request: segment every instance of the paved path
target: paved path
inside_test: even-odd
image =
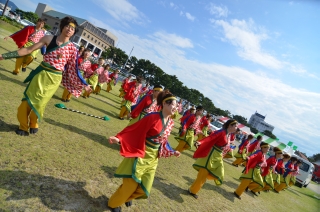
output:
[[[318,194],[320,194],[320,185],[319,184],[315,184],[309,183],[310,184],[306,187],[309,189],[317,193]]]

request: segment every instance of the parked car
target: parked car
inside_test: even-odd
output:
[[[36,25],[32,22],[26,19],[22,19],[21,21],[20,19],[20,23],[25,26],[34,26]]]
[[[218,130],[220,130],[222,128],[223,124],[223,123],[217,120],[212,122],[211,122],[208,127],[208,131],[212,132]]]
[[[314,165],[310,162],[296,155],[293,156],[297,158],[303,163],[299,166],[299,173],[296,177],[296,185],[301,188],[302,187],[307,187],[310,182],[312,178],[312,176],[314,169]]]

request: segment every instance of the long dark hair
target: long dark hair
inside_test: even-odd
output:
[[[226,130],[229,126],[230,125],[236,125],[237,123],[237,121],[233,119],[229,119],[228,121],[224,123],[222,128]]]

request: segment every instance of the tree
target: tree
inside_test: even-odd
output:
[[[233,115],[233,119],[234,119],[238,122],[242,124],[247,125],[247,119],[244,117],[240,115]]]
[[[35,24],[36,24],[39,18],[37,14],[33,12],[28,12],[18,9],[16,9],[16,13],[20,15],[21,17],[21,19],[26,19],[34,23]]]
[[[267,130],[266,129],[263,133],[267,136],[273,139],[276,139],[277,138],[271,131]]]
[[[119,48],[114,47],[110,46],[109,48],[105,49],[101,55],[102,57],[106,59],[110,59],[115,63],[119,65],[123,65],[128,58],[128,56],[124,51]]]
[[[250,131],[255,134],[257,134],[259,131],[255,128],[250,126]]]

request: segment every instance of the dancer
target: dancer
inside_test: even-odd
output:
[[[207,114],[207,115],[202,117],[200,121],[199,127],[200,131],[197,135],[198,137],[197,139],[198,141],[203,139],[204,138],[208,136],[208,127],[211,122],[212,122],[213,118],[211,114]]]
[[[74,19],[70,17],[66,17],[62,19],[61,18],[60,27],[61,34],[57,36],[49,35],[43,37],[38,43],[26,48],[22,48],[17,51],[7,53],[0,55],[0,59],[6,59],[15,58],[29,54],[45,45],[47,46],[47,53],[43,56],[44,60],[35,70],[33,70],[24,82],[30,82],[24,92],[24,96],[18,110],[17,118],[20,123],[19,129],[16,130],[16,134],[23,136],[29,135],[29,128],[32,135],[38,132],[38,119],[40,120],[43,116],[46,105],[58,88],[62,79],[62,83],[74,96],[79,97],[83,88],[89,91],[92,90],[81,77],[79,73],[76,69],[77,50],[73,43],[69,39],[75,32],[78,25]]]
[[[104,69],[103,65],[105,62],[106,61],[102,58],[99,58],[98,63],[99,64],[94,64],[91,66],[91,70],[93,71],[91,75],[87,77],[87,83],[92,86],[92,90],[94,91],[95,90],[98,83],[99,75],[101,75],[103,73]],[[83,96],[85,98],[89,98],[91,92],[84,91]]]
[[[174,119],[176,119],[178,116],[182,111],[182,99],[180,98],[179,102],[177,102],[176,110],[174,114],[171,118]]]
[[[141,119],[147,114],[153,112],[158,112],[160,108],[159,107],[157,104],[157,97],[158,95],[163,89],[161,85],[155,85],[153,89],[153,94],[144,96],[140,101],[139,103],[131,107],[132,111],[128,115],[128,120],[131,116],[132,119],[129,124],[128,126],[129,126],[135,123]]]
[[[295,172],[294,166],[297,162],[298,161],[296,157],[291,157],[287,164],[285,166],[285,171],[281,177],[280,175],[280,184],[276,186],[275,186],[274,190],[277,194],[278,193],[287,187],[289,187],[289,185],[291,178],[291,173],[294,172]]]
[[[265,167],[266,165],[266,161],[265,154],[269,151],[270,145],[264,142],[260,142],[260,150],[248,157],[247,158],[247,163],[242,175],[241,174],[240,180],[241,178],[241,182],[237,189],[235,190],[234,195],[239,199],[241,199],[241,195],[245,190],[249,189],[252,191],[255,187],[256,189],[256,184],[252,184],[250,185],[251,182],[255,182],[260,186],[258,187],[262,187],[264,186],[263,179],[261,175],[261,167]]]
[[[182,125],[182,129],[180,134],[179,137],[175,137],[175,138],[179,143],[175,149],[176,150],[180,152],[182,152],[187,149],[191,149],[194,143],[194,135],[200,132],[199,127],[201,116],[203,112],[203,107],[201,106],[197,106],[195,114],[191,114],[186,116],[181,119]]]
[[[108,82],[106,91],[109,92],[113,89],[113,86],[115,86],[117,81],[118,75],[119,71],[120,72],[118,69],[116,70],[112,73],[111,73],[109,77],[111,80]]]
[[[85,73],[92,73],[91,67],[91,63],[89,59],[89,58],[91,54],[91,50],[89,49],[84,49],[82,52],[82,53],[78,60],[78,68],[80,69],[80,73],[81,77],[85,78]],[[61,101],[66,102],[70,102],[70,101],[72,94],[73,93],[69,92],[67,88],[64,88],[64,91],[62,95]]]
[[[262,136],[260,135],[258,135],[256,140],[255,140],[251,143],[250,144],[248,150],[248,156],[249,156],[255,152],[255,151],[259,150],[260,144],[260,143],[262,140]]]
[[[285,182],[284,181],[282,174],[283,175],[285,171],[285,165],[290,159],[291,158],[290,155],[285,153],[285,154],[282,155],[282,159],[279,159],[275,168],[275,172],[272,175],[274,186],[275,187],[279,186],[281,182]]]
[[[239,134],[240,134],[241,131],[238,127],[235,133],[231,133],[229,138],[230,142],[230,143],[231,144],[226,147],[224,152],[223,153],[223,158],[233,158],[234,156],[233,151],[236,147],[235,143],[233,142],[236,140],[236,136]]]
[[[196,142],[196,144],[198,147],[193,156],[196,160],[194,164],[193,163],[193,168],[199,172],[196,179],[188,190],[189,194],[193,196],[194,198],[199,199],[197,194],[206,181],[207,180],[213,180],[217,185],[221,185],[224,177],[224,167],[222,157],[222,152],[224,148],[228,143],[228,136],[236,131],[237,125],[237,121],[230,118],[223,126],[221,130],[216,131],[207,137],[201,140]]]
[[[114,176],[116,177],[123,178],[123,183],[113,195],[109,199],[108,205],[113,212],[121,211],[121,207],[124,203],[128,206],[132,206],[132,200],[138,198],[148,198],[151,190],[158,162],[158,158],[173,156],[180,157],[180,152],[172,150],[167,140],[170,133],[173,127],[174,123],[170,117],[174,112],[176,104],[176,98],[170,93],[160,92],[157,98],[157,104],[162,108],[161,112],[150,113],[138,122],[132,125],[127,127],[115,136],[110,137],[110,143],[116,143],[120,144],[120,154],[125,157],[117,169]]]
[[[27,26],[25,27],[21,30],[13,34],[8,37],[5,37],[4,40],[8,40],[9,37],[13,39],[19,48],[25,48],[33,45],[39,42],[41,38],[45,36],[46,31],[43,28],[45,24],[45,21],[39,18],[37,21],[36,26]],[[26,72],[26,67],[34,60],[39,52],[39,49],[35,50],[29,54],[19,57],[16,58],[15,69],[12,73],[15,75],[19,75],[20,70],[22,66],[22,72]]]
[[[137,79],[129,83],[127,83],[124,89],[125,93],[124,100],[121,104],[121,108],[120,112],[119,117],[120,120],[124,120],[124,116],[127,116],[131,111],[131,107],[133,102],[135,102],[139,95],[139,93],[141,86],[141,78],[138,77]]]
[[[93,93],[98,94],[100,93],[102,86],[110,80],[112,80],[109,77],[109,73],[110,65],[108,64],[107,63],[104,67],[104,69],[102,73],[100,74],[99,75],[98,79],[98,83],[96,87],[96,88]]]
[[[125,96],[126,93],[124,91],[124,87],[125,87],[127,83],[129,83],[132,77],[132,75],[130,75],[125,79],[123,81],[121,87],[119,90],[120,92],[119,97],[121,97],[121,98]]]
[[[250,143],[250,142],[253,138],[253,135],[249,134],[247,139],[243,139],[241,144],[238,147],[238,152],[233,156],[237,159],[232,163],[232,165],[237,167],[245,162],[246,159],[248,155],[248,150]]]
[[[274,155],[270,157],[266,160],[267,164],[267,166],[263,168],[262,169],[262,175],[264,182],[264,186],[262,190],[268,192],[270,191],[268,190],[274,189],[274,184],[273,173],[275,173],[275,169],[277,165],[279,159],[283,158],[282,157],[283,152],[277,147],[274,147],[273,149]],[[256,190],[254,189],[253,188],[253,192],[258,192],[261,190],[257,188]]]
[[[297,160],[296,164],[294,164],[294,170],[291,174],[291,176],[289,184],[290,187],[296,183],[296,177],[299,173],[299,168],[302,163],[302,162],[301,160]]]

